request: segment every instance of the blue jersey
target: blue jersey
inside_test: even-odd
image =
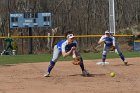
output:
[[[108,37],[105,35],[103,35],[100,39],[100,41],[104,41],[105,45],[106,46],[111,47],[109,46],[113,46],[111,45],[115,46],[115,38],[112,36]]]
[[[109,37],[107,37],[106,36],[105,41],[106,46],[112,46],[113,44],[113,39]]]
[[[57,43],[57,45],[58,49],[62,52],[67,52],[71,50],[71,48],[75,46],[76,47],[77,46],[77,42],[75,41],[74,41],[70,44],[69,45],[67,40],[61,40],[61,41]]]
[[[62,51],[62,47],[61,49],[62,44],[67,40],[62,40],[58,42],[57,45],[58,49],[61,51]]]

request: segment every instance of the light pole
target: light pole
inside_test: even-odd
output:
[[[114,0],[109,0],[109,29],[112,34],[113,32],[115,36],[116,31],[115,33],[115,11]]]

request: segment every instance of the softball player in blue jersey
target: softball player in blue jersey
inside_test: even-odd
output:
[[[102,54],[102,62],[105,62],[106,58],[106,56],[112,46],[114,46],[117,52],[124,63],[126,66],[128,62],[127,61],[119,48],[118,44],[115,42],[115,37],[113,37],[113,36],[109,31],[105,31],[105,35],[102,36],[99,41],[98,44],[100,44],[104,42],[104,46]]]
[[[82,57],[80,55],[77,51],[77,43],[74,37],[74,34],[71,32],[67,32],[66,35],[67,40],[66,38],[66,40],[62,40],[57,43],[54,47],[53,54],[53,56],[50,62],[50,65],[48,67],[47,73],[44,74],[44,77],[49,77],[51,72],[51,71],[55,65],[58,59],[61,55],[64,57],[72,55],[70,56],[72,56],[74,52],[76,55],[76,56],[80,56],[81,62],[80,61],[80,65],[82,72],[83,76],[87,76],[90,74],[86,71],[88,70],[85,70]]]

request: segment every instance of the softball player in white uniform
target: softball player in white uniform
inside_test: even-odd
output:
[[[53,56],[50,62],[50,65],[48,66],[48,70],[46,74],[44,74],[44,77],[49,77],[51,72],[51,71],[55,65],[58,59],[62,54],[63,56],[64,57],[74,54],[72,53],[75,52],[76,56],[80,56],[81,58],[80,57],[81,61],[80,65],[82,72],[82,73],[85,77],[86,76],[90,74],[85,70],[82,57],[80,55],[76,50],[77,44],[76,40],[74,39],[74,35],[72,33],[68,32],[67,36],[66,34],[67,40],[62,40],[55,45],[54,48],[53,52]]]
[[[104,46],[102,54],[102,62],[105,62],[106,58],[106,56],[112,46],[114,46],[118,53],[120,57],[126,66],[128,62],[126,60],[124,56],[119,48],[118,44],[115,42],[115,37],[112,36],[109,31],[105,31],[105,35],[102,36],[99,41],[98,44],[100,44],[104,42]]]

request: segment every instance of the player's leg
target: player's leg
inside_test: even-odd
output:
[[[89,76],[90,74],[89,73],[85,68],[84,63],[82,58],[81,56],[80,61],[81,59],[80,66],[82,73],[83,76]]]
[[[84,64],[83,59],[79,52],[76,51],[75,54],[76,52],[76,56],[80,56],[80,62],[81,60],[80,65],[80,66],[82,73],[83,76],[89,76],[89,73],[85,68]]]
[[[10,49],[9,53],[10,51],[10,55],[14,55],[13,47],[10,43],[8,50],[9,49]]]
[[[48,70],[46,74],[44,75],[45,77],[49,77],[51,72],[57,61],[61,54],[60,50],[58,49],[56,45],[54,47],[53,56],[48,67]]]
[[[118,54],[124,63],[126,66],[128,62],[127,61],[121,51],[118,45],[115,46],[118,53]]]
[[[80,62],[81,60],[80,65],[82,72],[84,69],[84,65],[83,60],[79,52],[75,51],[75,55],[78,56],[80,56]]]
[[[111,47],[104,46],[104,48],[102,54],[102,62],[105,62],[108,51],[109,53],[109,48]]]
[[[8,45],[7,43],[5,50],[5,51],[9,51],[8,50],[10,47],[9,43]]]
[[[7,45],[5,49],[2,51],[1,55],[6,54],[7,50],[9,49],[9,45]]]
[[[1,55],[5,54],[5,50],[6,52],[5,48],[1,53]]]
[[[10,49],[13,51],[11,51],[13,56],[14,55],[17,54],[15,52],[17,51],[12,47],[14,46],[10,45]]]
[[[79,52],[75,51],[76,56],[80,56],[80,62],[81,60],[80,64],[80,67],[82,71],[85,70],[83,60]]]

